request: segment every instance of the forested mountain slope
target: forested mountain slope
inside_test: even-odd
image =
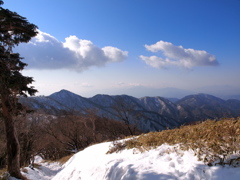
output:
[[[137,98],[126,95],[118,95],[114,96],[106,95],[100,95],[100,94],[90,98],[86,98],[78,95],[66,90],[62,90],[49,96],[43,96],[28,98],[21,98],[20,102],[29,108],[34,110],[38,110],[50,114],[57,115],[67,113],[84,113],[85,111],[92,110],[100,116],[118,120],[127,121],[145,132],[150,131],[158,131],[163,129],[176,127],[186,123],[190,123],[207,119],[207,118],[212,119],[224,117],[235,117],[240,115],[240,101],[235,99],[228,100],[226,101],[211,95],[203,94],[189,95],[179,100],[174,103],[166,98],[160,97],[147,97]]]

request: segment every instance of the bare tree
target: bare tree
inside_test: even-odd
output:
[[[45,123],[43,130],[45,132],[49,135],[48,138],[48,144],[45,145],[41,152],[47,158],[51,157],[47,154],[52,153],[51,158],[55,158],[66,155],[70,153],[74,153],[79,151],[94,143],[102,142],[108,140],[115,140],[120,137],[123,137],[138,133],[141,133],[129,125],[132,133],[130,133],[127,127],[123,122],[110,119],[98,116],[96,110],[88,110],[83,113],[78,114],[80,115],[64,115],[51,119]],[[52,151],[52,147],[54,143],[56,151]]]
[[[21,151],[20,156],[21,154],[21,159],[20,164],[21,166],[25,166],[31,164],[34,160],[34,156],[38,154],[39,153],[37,153],[41,145],[39,144],[43,135],[41,130],[42,124],[41,119],[38,118],[38,114],[37,113],[34,113],[30,114],[21,114],[21,116],[18,116],[16,122],[17,127],[17,131],[19,139]]]
[[[53,119],[46,124],[44,131],[53,137],[59,142],[64,145],[64,150],[67,151],[72,152],[76,152],[84,148],[90,144],[93,141],[91,136],[88,134],[93,134],[91,131],[93,130],[88,127],[87,126],[85,121],[84,123],[84,118],[81,117],[83,116],[69,115],[64,115],[66,116],[62,116],[55,118],[57,119]]]
[[[134,102],[129,98],[124,97],[126,96],[117,96],[115,100],[115,102],[112,106],[113,109],[117,118],[118,119],[124,123],[128,129],[131,135],[133,135],[137,132],[135,131],[139,131],[137,127],[138,127],[139,119],[142,115],[141,111],[138,111],[137,108],[136,103],[132,103]]]

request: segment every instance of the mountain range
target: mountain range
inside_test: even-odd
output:
[[[116,95],[114,96],[98,94],[90,98],[86,98],[66,90],[62,90],[47,96],[40,96],[24,98],[20,98],[20,103],[32,110],[37,110],[47,114],[58,115],[62,113],[85,113],[89,110],[94,110],[98,115],[117,120],[123,120],[126,124],[126,120],[131,124],[135,125],[144,132],[153,131],[159,131],[165,129],[178,127],[185,124],[189,124],[208,119],[215,119],[225,117],[236,117],[240,115],[240,100],[234,99],[224,100],[214,96],[206,94],[200,94],[188,95],[181,99],[169,99],[157,96],[155,97],[148,97],[136,98],[132,96],[124,95]]]

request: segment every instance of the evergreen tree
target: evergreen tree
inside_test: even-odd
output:
[[[18,140],[15,129],[13,117],[17,114],[20,106],[18,102],[19,95],[20,96],[34,95],[37,91],[33,86],[27,86],[33,82],[32,77],[27,77],[22,75],[21,72],[27,64],[21,61],[23,58],[17,53],[13,53],[13,48],[20,43],[25,42],[29,42],[31,38],[37,35],[37,26],[28,22],[27,19],[19,15],[15,12],[2,8],[3,1],[0,0],[0,117],[4,120],[7,141],[8,171],[11,176],[18,178],[23,178],[20,171],[20,149]]]

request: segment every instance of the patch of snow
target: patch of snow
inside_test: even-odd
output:
[[[160,106],[159,103],[158,99],[154,98],[155,102],[155,104],[158,108]]]
[[[37,156],[34,162],[40,165],[40,167],[38,168],[33,168],[33,169],[29,167],[25,167],[24,170],[22,168],[22,174],[28,178],[30,180],[51,180],[62,168],[62,166],[57,162],[52,163],[48,162],[44,162],[41,157]]]

